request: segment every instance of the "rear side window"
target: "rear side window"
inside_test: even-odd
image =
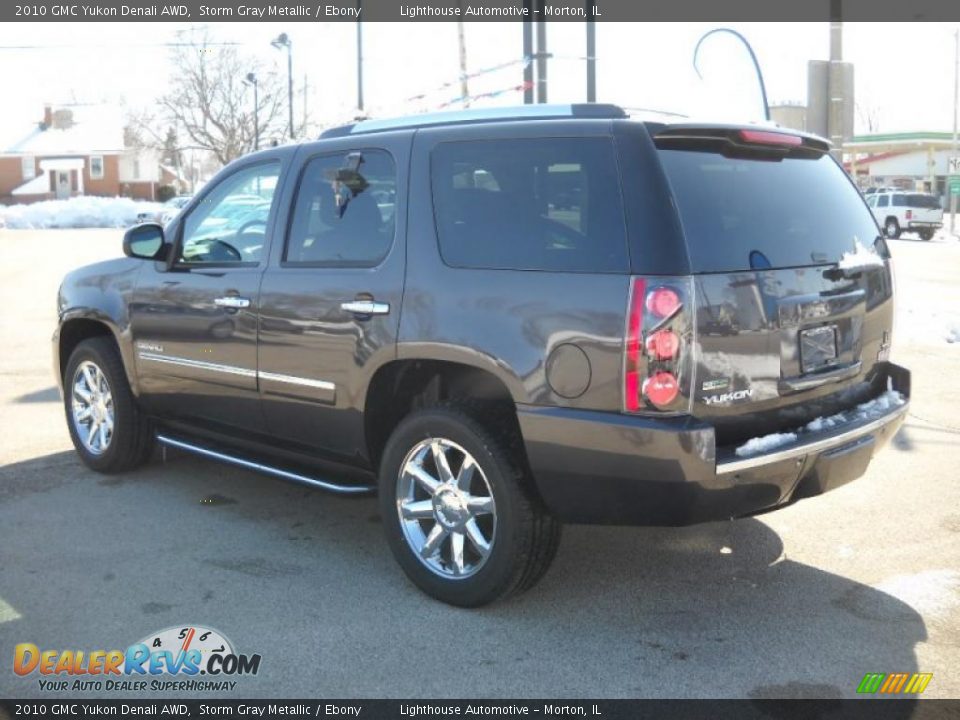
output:
[[[726,272],[773,267],[797,267],[837,262],[844,253],[855,248],[855,239],[870,247],[878,235],[876,224],[859,193],[850,182],[841,168],[827,155],[814,159],[787,158],[777,161],[733,158],[710,152],[662,149],[659,154],[676,201],[694,272]]]
[[[368,267],[376,265],[386,256],[394,238],[396,191],[396,169],[392,157],[383,150],[367,150],[315,157],[305,165],[298,189],[288,235],[284,258],[286,264],[296,264]]]
[[[893,206],[905,206],[906,202],[905,195],[901,194],[893,194]]]
[[[911,194],[907,196],[907,206],[915,208],[936,209],[940,209],[940,204],[939,199],[933,196],[924,194]]]
[[[613,146],[610,138],[545,138],[489,141],[443,142],[432,152],[431,169],[433,200],[441,254],[445,262],[454,267],[585,272],[629,272],[622,202]]]
[[[878,206],[881,207],[889,207],[889,195],[883,195],[879,197]]]

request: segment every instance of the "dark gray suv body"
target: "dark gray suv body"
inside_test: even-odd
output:
[[[393,122],[370,121],[328,132],[319,141],[255,153],[229,165],[166,227],[138,225],[124,239],[128,257],[83,268],[67,275],[59,295],[60,323],[53,345],[71,434],[83,460],[99,471],[127,470],[146,458],[154,438],[173,446],[340,492],[379,490],[387,535],[398,561],[420,588],[448,602],[475,606],[531,585],[545,572],[557,547],[560,523],[681,524],[759,513],[857,478],[906,415],[910,372],[889,362],[894,295],[887,247],[863,200],[817,137],[745,127],[634,122],[613,106],[589,105],[428,116]]]

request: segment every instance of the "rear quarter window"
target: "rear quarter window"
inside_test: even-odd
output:
[[[613,144],[609,138],[544,138],[450,142],[438,145],[431,155],[431,177],[434,211],[441,255],[449,266],[469,268],[625,273],[629,271],[622,200]]]
[[[718,153],[689,150],[661,149],[659,155],[675,199],[694,272],[729,272],[770,267],[796,267],[834,263],[846,252],[853,250],[855,238],[865,245],[872,245],[878,235],[877,227],[861,196],[832,158],[764,160],[726,157]]]

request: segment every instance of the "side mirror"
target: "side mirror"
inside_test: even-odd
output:
[[[125,232],[123,242],[123,250],[126,256],[133,258],[149,260],[161,259],[161,254],[165,247],[165,243],[163,227],[156,223],[145,223],[130,228]]]

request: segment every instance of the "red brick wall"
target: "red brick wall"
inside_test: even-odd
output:
[[[90,177],[90,158],[85,156],[84,179],[83,177],[84,195],[120,196],[119,170],[119,155],[104,155],[103,160],[103,179],[94,179]]]

